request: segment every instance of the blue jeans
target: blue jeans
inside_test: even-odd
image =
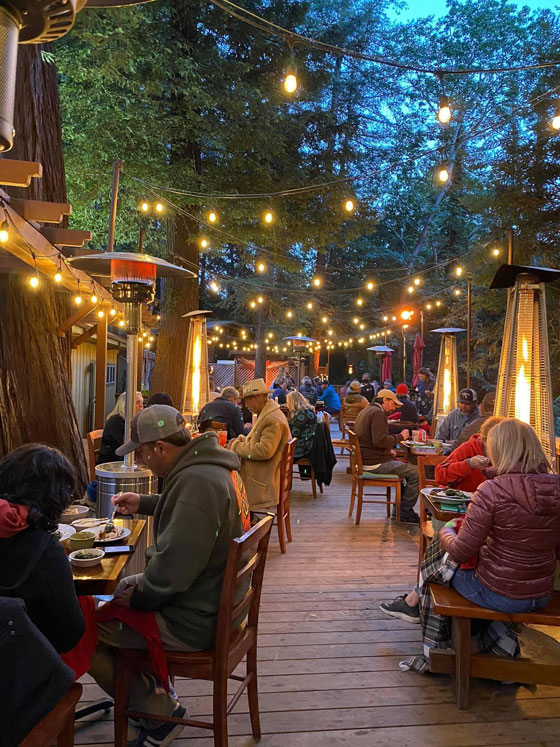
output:
[[[491,590],[482,583],[475,574],[475,570],[465,570],[458,568],[453,576],[452,585],[461,595],[473,603],[486,608],[510,614],[530,612],[544,608],[549,601],[549,597],[518,600],[503,596]]]

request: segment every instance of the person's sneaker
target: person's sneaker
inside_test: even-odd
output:
[[[134,747],[166,747],[171,744],[174,740],[183,730],[184,726],[180,724],[167,723],[163,722],[160,726],[154,729],[142,729]],[[178,704],[172,715],[174,718],[184,718],[186,711],[184,707]]]
[[[384,613],[399,619],[415,624],[419,624],[420,622],[419,605],[412,607],[405,602],[405,596],[403,595],[390,602],[384,602],[380,604],[380,608]]]

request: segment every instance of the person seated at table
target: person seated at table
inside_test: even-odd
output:
[[[84,633],[84,620],[75,591],[71,569],[66,552],[55,534],[61,515],[71,502],[75,487],[75,471],[64,455],[56,449],[37,444],[25,444],[6,455],[0,462],[0,596],[23,599],[30,619],[59,653],[66,653],[75,647]]]
[[[171,397],[168,393],[164,392],[157,392],[150,396],[147,402],[146,407],[156,404],[162,404],[174,407],[174,405]]]
[[[353,411],[358,411],[370,405],[370,401],[361,393],[362,386],[356,379],[350,382],[348,389],[348,392],[342,401],[345,408],[349,408]]]
[[[488,419],[493,416],[495,405],[495,400],[496,392],[492,391],[485,394],[480,404],[480,416],[463,429],[458,437],[453,442],[453,449],[466,442],[476,433],[480,433],[482,424]]]
[[[313,378],[313,385],[315,386],[316,392],[316,401],[321,400],[322,402],[322,398],[323,390],[321,385],[322,383],[321,377],[317,376]]]
[[[113,409],[107,417],[103,432],[101,446],[97,458],[97,465],[111,462],[122,461],[116,453],[117,448],[121,446],[124,441],[125,425],[126,401],[126,392],[122,392],[119,396]],[[141,392],[136,392],[135,405],[135,414],[141,411],[143,407],[143,398]]]
[[[341,404],[339,396],[334,387],[330,384],[328,380],[323,380],[321,383],[321,389],[322,393],[320,398],[324,403],[326,412],[332,415],[339,415]]]
[[[470,388],[465,388],[460,391],[456,407],[437,425],[436,438],[450,443],[459,437],[462,431],[480,417],[480,412],[478,407],[476,391]]]
[[[560,476],[551,473],[547,458],[534,431],[528,424],[512,418],[499,423],[488,433],[487,448],[492,467],[491,476],[475,493],[459,529],[447,525],[438,532],[443,552],[448,552],[451,560],[459,564],[466,564],[475,556],[477,560],[475,569],[457,568],[450,585],[472,603],[498,611],[515,614],[541,609],[546,606],[552,592],[557,559],[560,555]]]
[[[395,412],[394,415],[399,417],[399,422],[393,422],[393,417],[389,417],[389,434],[400,432],[403,426],[411,429],[418,424],[418,413],[415,405],[409,398],[409,388],[405,383],[401,383],[396,388],[396,394],[402,404]]]
[[[297,439],[294,454],[294,459],[307,458],[312,450],[313,441],[317,427],[317,418],[314,409],[301,393],[293,391],[287,394],[286,402],[289,413],[288,421],[292,437]],[[310,473],[310,467],[302,466],[300,469],[300,475],[307,477]]]
[[[222,391],[221,395],[212,401],[207,403],[200,412],[198,420],[200,424],[213,421],[224,423],[227,427],[227,436],[228,440],[236,437],[245,432],[241,410],[238,405],[239,395],[237,389],[232,386],[226,386]]]
[[[421,367],[418,371],[418,380],[417,388],[418,396],[420,397],[426,393],[433,395],[436,384],[436,380],[430,369],[426,367]]]
[[[395,448],[398,443],[409,438],[409,430],[403,429],[400,433],[391,435],[388,432],[388,424],[387,415],[394,411],[397,406],[401,405],[394,392],[383,389],[378,391],[378,395],[372,405],[364,409],[358,414],[354,426],[354,431],[358,437],[365,471],[397,475],[401,478],[404,488],[401,499],[401,520],[406,523],[418,523],[418,515],[414,512],[414,507],[418,498],[418,476],[416,466],[395,460]]]
[[[241,435],[229,443],[228,447],[242,459],[241,474],[247,493],[251,510],[255,511],[277,505],[279,499],[280,477],[280,468],[286,443],[290,440],[290,431],[287,420],[276,401],[269,398],[265,380],[259,378],[245,384],[243,388],[243,399],[248,409],[258,416],[255,423],[247,436]]]
[[[369,373],[364,373],[362,377],[361,387],[360,394],[367,399],[370,404],[375,398],[376,394],[379,389],[379,385],[376,381],[372,383]]]
[[[293,378],[289,375],[287,367],[282,365],[279,367],[273,382],[269,388],[273,390],[282,384],[286,384],[286,389],[290,389],[296,386]]]
[[[123,579],[116,590],[114,601],[117,605],[154,612],[163,648],[189,651],[214,648],[221,587],[231,542],[249,528],[248,505],[238,471],[239,461],[235,454],[219,446],[217,434],[210,432],[191,440],[181,413],[169,406],[154,405],[137,414],[132,422],[131,440],[119,448],[118,455],[123,456],[134,451],[137,463],[148,467],[156,476],[165,478],[161,495],[141,495],[130,492],[120,493],[112,498],[117,511],[126,515],[139,513],[154,516],[154,544],[146,552],[147,564],[143,573]],[[116,651],[120,648],[146,648],[146,639],[122,621],[98,623],[99,642],[91,663],[90,673],[104,690],[112,695]],[[133,673],[129,704],[132,710],[182,718],[186,711],[171,694],[167,693],[152,673]],[[143,723],[137,745],[148,746],[170,743],[182,730],[183,726],[151,720]]]
[[[272,392],[272,398],[280,405],[286,405],[286,398],[288,390],[288,384],[284,381],[281,383],[277,382]]]
[[[464,491],[473,492],[487,479],[486,470],[491,466],[486,447],[489,432],[505,418],[499,416],[487,418],[483,423],[480,432],[472,435],[470,439],[453,450],[446,459],[435,467],[435,478],[438,484]]]
[[[301,381],[301,384],[299,390],[300,392],[311,405],[315,404],[317,397],[316,387],[313,384],[309,376],[304,376]]]

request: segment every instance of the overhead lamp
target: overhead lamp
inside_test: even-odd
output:
[[[285,79],[284,77],[283,87],[286,93],[292,94],[296,91],[298,86],[297,71],[297,67],[295,63],[292,59],[286,70]]]
[[[463,273],[464,270],[462,266],[457,266],[455,269],[455,273],[457,277],[461,277]]]
[[[270,211],[266,211],[263,216],[263,219],[266,224],[272,224],[274,220],[274,214]]]
[[[414,286],[409,286],[407,290],[408,290],[408,293],[412,294],[414,291]]]
[[[262,273],[264,273],[266,270],[266,264],[263,262],[261,261],[257,263],[256,268],[257,272]]]
[[[368,281],[366,285],[366,288],[369,290],[373,290],[375,286],[373,282],[372,281]]]
[[[494,257],[498,257],[500,254],[500,250],[499,248],[495,248],[492,250],[492,254]]]
[[[9,233],[7,229],[7,225],[5,222],[4,224],[0,229],[0,243],[5,243],[8,241],[9,237]],[[1,121],[0,124],[1,126]]]
[[[557,106],[557,107],[551,123],[552,128],[556,130],[560,130],[560,105]]]
[[[216,223],[218,217],[216,212],[212,210],[212,211],[209,212],[207,216],[208,222],[212,223]]]
[[[147,213],[149,210],[149,203],[145,201],[144,201],[142,202],[141,202],[139,207],[141,211],[142,212]]]
[[[159,203],[156,203],[155,208],[156,212],[161,214],[164,210],[164,206],[161,202],[157,202]]]
[[[219,288],[218,284],[214,281],[212,281],[209,286],[212,292],[217,293],[219,292]]]
[[[37,274],[37,272],[30,277],[29,282],[30,287],[34,289],[37,289],[39,285],[39,278]]]
[[[313,304],[312,302],[308,302],[306,305],[306,306],[308,310],[312,310],[313,308]]]
[[[438,167],[437,171],[437,175],[438,181],[442,183],[446,183],[450,180],[451,172],[451,166],[448,162],[444,162]]]
[[[414,280],[414,285],[419,286],[421,283],[421,278],[417,277]]]
[[[209,241],[205,238],[201,238],[199,244],[200,242],[200,247],[204,249],[208,248],[209,244]]]
[[[356,300],[356,305],[361,306],[363,305],[363,299],[360,297],[359,296]]]
[[[451,116],[451,110],[449,105],[449,101],[447,95],[442,94],[440,98],[439,104],[439,108],[437,116],[438,119],[441,124],[446,124],[450,122]]]
[[[320,287],[322,283],[322,281],[320,277],[317,276],[313,278],[312,283],[315,287]]]
[[[257,298],[257,302],[260,304],[262,304],[264,302],[264,298],[261,296],[260,296]]]
[[[347,199],[344,203],[344,210],[349,213],[354,212],[355,206],[354,201],[351,199]]]

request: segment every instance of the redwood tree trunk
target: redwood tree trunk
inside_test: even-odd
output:
[[[187,280],[166,280],[160,332],[159,331],[155,363],[150,382],[150,393],[167,392],[171,397],[175,406],[180,410],[183,406],[186,354],[189,330],[189,321],[182,316],[198,307],[198,277]],[[195,238],[199,231],[198,225],[185,215],[177,214],[170,220],[168,232],[168,242],[171,255],[169,261],[174,261],[173,254],[187,262],[176,261],[179,265],[184,266],[193,271],[198,265],[198,248]]]
[[[33,292],[23,285],[21,276],[1,274],[0,280],[0,449],[2,455],[28,441],[45,443],[58,448],[70,459],[78,474],[80,495],[88,481],[85,455],[71,394],[70,372],[70,339],[56,337],[58,324],[71,313],[68,294],[55,293],[51,282],[43,277],[39,291]],[[42,162],[43,178],[33,180],[29,188],[11,190],[12,194],[31,199],[66,202],[66,191],[56,70],[53,64],[45,63],[41,57],[41,46],[19,46],[15,123],[16,137],[8,158]]]

